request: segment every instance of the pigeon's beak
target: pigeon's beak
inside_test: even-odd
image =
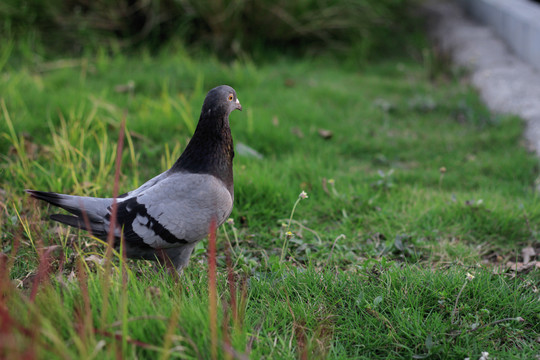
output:
[[[240,110],[241,112],[242,110],[242,106],[239,101],[240,100],[236,99],[236,109]]]

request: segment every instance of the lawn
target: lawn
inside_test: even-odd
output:
[[[2,356],[50,358],[211,358],[217,350],[218,358],[439,359],[478,359],[484,351],[494,358],[533,359],[540,351],[540,277],[537,271],[515,271],[508,262],[523,262],[522,248],[539,246],[540,201],[537,192],[538,161],[522,141],[523,123],[519,118],[491,114],[455,68],[434,75],[430,64],[399,58],[361,66],[324,56],[309,60],[279,56],[274,61],[256,64],[246,59],[225,63],[176,48],[153,55],[143,51],[130,55],[100,53],[79,58],[6,65],[0,77],[0,152],[0,188],[2,257],[1,308]],[[209,313],[207,240],[201,242],[180,280],[145,262],[134,262],[115,257],[111,268],[101,262],[106,247],[84,233],[48,222],[47,215],[55,211],[26,197],[24,188],[97,196],[112,195],[117,142],[122,120],[126,121],[126,142],[122,151],[120,192],[128,191],[169,167],[186,145],[194,129],[205,93],[221,83],[234,86],[245,111],[230,115],[235,145],[235,205],[230,222],[218,229],[217,321]],[[44,272],[46,254],[52,266]],[[298,198],[303,190],[309,198]]]

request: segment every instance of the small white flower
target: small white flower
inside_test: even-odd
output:
[[[469,273],[467,273],[466,276],[467,280],[472,281],[475,277],[475,276]]]
[[[489,358],[489,353],[487,352],[481,352],[481,358],[480,356],[479,360],[488,360]]]
[[[304,191],[303,191],[299,194],[299,198],[304,199],[308,198],[308,196],[306,192]]]
[[[226,221],[227,224],[233,226],[234,226],[235,222],[234,224],[234,219],[230,218],[229,217]]]

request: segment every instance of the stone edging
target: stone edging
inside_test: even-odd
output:
[[[532,65],[538,70],[540,70],[540,4],[527,0],[459,0],[461,4],[466,10],[469,15],[490,26],[498,36],[505,40],[506,44],[522,59]]]
[[[518,115],[526,121],[526,127],[525,136],[533,150],[540,156],[540,72],[531,65],[514,55],[509,48],[491,28],[477,23],[465,16],[461,7],[454,1],[437,1],[433,0],[424,3],[430,25],[430,34],[441,50],[450,54],[454,62],[470,70],[470,78],[472,85],[478,89],[483,100],[492,111]],[[499,1],[499,0],[470,0],[474,2]],[[520,0],[500,0],[513,3]]]

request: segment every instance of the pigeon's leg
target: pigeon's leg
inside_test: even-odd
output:
[[[170,270],[176,270],[180,274],[182,273],[182,269],[187,266],[192,252],[197,242],[178,247],[166,249],[163,249],[163,256],[160,262],[166,267]]]

